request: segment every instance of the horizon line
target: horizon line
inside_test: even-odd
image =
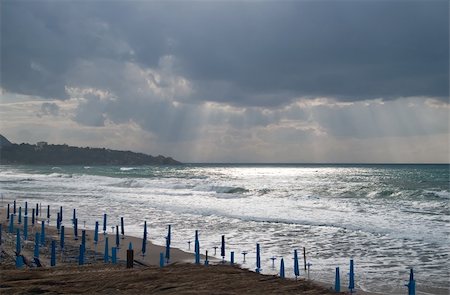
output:
[[[442,162],[403,162],[399,163],[391,162],[182,162],[182,164],[193,165],[450,165],[450,162],[446,163]]]

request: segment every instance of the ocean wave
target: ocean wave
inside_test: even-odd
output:
[[[23,178],[12,180],[9,182],[13,183],[28,182],[37,181],[37,179],[29,177],[27,178]]]
[[[372,199],[404,199],[413,200],[434,199],[450,199],[450,192],[443,190],[438,191],[432,190],[403,190],[397,191],[386,189],[388,190],[377,190],[369,192],[366,195],[367,198]]]
[[[21,179],[5,180],[0,180],[0,183],[7,184],[14,184],[22,182],[29,182],[34,180],[30,178],[24,178],[26,179]]]
[[[118,170],[123,171],[129,171],[138,169],[139,168],[131,167],[122,167]]]
[[[403,209],[402,212],[415,214],[426,215],[441,216],[442,214],[443,213],[437,212],[436,212],[425,210],[413,210]]]
[[[249,192],[249,190],[241,187],[216,187],[215,190],[217,193],[234,194],[240,194],[244,193]]]
[[[273,190],[271,189],[266,188],[258,190],[258,194],[262,196],[263,195],[265,195],[272,192]]]
[[[72,175],[70,174],[64,174],[56,173],[52,173],[47,175],[49,177],[67,178],[72,178]]]
[[[446,199],[450,199],[450,192],[448,191],[442,191],[424,190],[425,196],[431,196],[435,198]]]
[[[367,193],[367,197],[370,198],[385,198],[398,197],[402,196],[402,192],[397,192],[387,189],[389,190],[382,190],[374,191]]]
[[[114,187],[129,188],[143,188],[144,186],[142,183],[134,179],[128,179],[124,181],[123,181],[113,184],[110,185]]]
[[[389,229],[376,227],[370,229],[361,224],[339,223],[328,221],[321,221],[309,219],[289,218],[283,218],[272,216],[261,216],[250,214],[239,214],[233,213],[216,208],[190,208],[180,207],[176,205],[171,205],[169,206],[164,206],[160,209],[168,210],[172,212],[177,212],[181,214],[193,214],[203,216],[217,216],[223,218],[229,218],[249,222],[264,223],[283,224],[292,225],[311,226],[335,228],[344,229],[354,231],[361,231],[369,233],[386,234],[391,232]]]
[[[211,185],[213,186],[198,186],[194,187],[195,190],[204,191],[210,191],[215,192],[221,194],[242,194],[248,192],[249,192],[249,190],[245,188],[240,187],[226,186],[217,186]]]
[[[195,186],[192,185],[184,184],[177,183],[177,184],[171,186],[170,188],[176,190],[191,189]]]
[[[246,196],[242,194],[226,193],[219,193],[220,194],[216,194],[214,197],[218,199],[239,199],[246,198]]]

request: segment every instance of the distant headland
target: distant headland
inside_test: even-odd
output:
[[[36,145],[24,143],[18,144],[11,143],[5,136],[0,135],[0,163],[5,165],[12,164],[49,165],[177,165],[182,164],[170,157],[165,157],[160,155],[155,157],[150,155],[128,151],[121,151],[102,148],[79,147],[69,146],[66,144],[59,145],[49,144],[46,142],[38,142]]]

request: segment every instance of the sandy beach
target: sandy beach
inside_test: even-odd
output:
[[[97,246],[94,245],[94,232],[86,229],[86,252],[85,265],[78,266],[79,245],[81,241],[81,229],[78,234],[78,240],[74,239],[73,228],[70,224],[65,227],[65,244],[63,255],[57,246],[56,267],[50,267],[50,240],[60,241],[53,219],[48,226],[46,219],[40,219],[33,228],[29,220],[29,236],[27,241],[23,241],[22,254],[27,265],[20,269],[15,268],[16,235],[8,232],[5,207],[0,214],[2,225],[1,281],[0,290],[2,294],[44,293],[49,294],[148,294],[152,293],[169,294],[321,294],[336,294],[331,289],[303,279],[296,280],[280,278],[276,276],[258,274],[241,268],[237,265],[223,265],[217,261],[212,260],[210,266],[194,265],[194,255],[172,247],[170,263],[163,268],[159,268],[159,255],[166,247],[155,245],[148,241],[146,256],[141,255],[142,239],[128,236],[121,237],[117,264],[103,263],[104,242],[108,238],[109,248],[116,245],[115,235],[99,233],[99,241]],[[42,220],[46,222],[46,246],[40,248],[40,260],[43,266],[38,268],[32,263],[34,244],[34,233],[40,230]],[[133,269],[126,269],[126,250],[131,241],[135,250],[135,260]],[[18,224],[15,216],[15,227],[23,230],[23,224]]]
[[[61,266],[50,268],[27,270],[2,269],[2,284],[0,289],[2,294],[22,294],[26,293],[69,294],[174,294],[336,294],[330,291],[306,281],[283,280],[274,276],[259,275],[236,267],[217,265],[207,267],[188,264],[173,264],[162,269],[153,266],[147,267],[137,267],[133,269],[127,269],[120,265],[116,266],[100,264],[80,266]]]

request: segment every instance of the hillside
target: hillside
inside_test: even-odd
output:
[[[65,145],[59,145],[47,144],[44,142],[35,145],[23,143],[19,144],[10,143],[6,138],[0,135],[1,140],[0,149],[0,164],[20,164],[43,165],[177,165],[181,163],[169,157],[165,157],[160,155],[155,157],[141,153],[136,153],[129,151],[124,151],[112,150],[103,148],[77,147]]]

